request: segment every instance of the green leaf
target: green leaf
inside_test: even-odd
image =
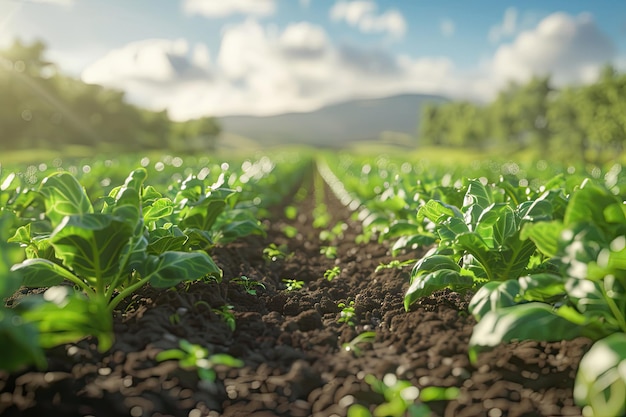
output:
[[[22,285],[29,287],[48,287],[61,284],[66,279],[72,280],[76,278],[72,273],[63,267],[49,260],[40,258],[28,259],[21,263],[13,266],[12,270],[21,273],[23,278]]]
[[[552,341],[569,340],[584,334],[582,326],[577,325],[557,314],[553,307],[544,303],[535,302],[516,305],[486,313],[474,327],[469,343],[469,352],[470,360],[475,364],[478,352],[486,348],[491,348],[503,343],[509,342],[513,340],[529,340]]]
[[[465,290],[471,288],[474,282],[471,276],[463,275],[457,270],[447,269],[440,269],[430,273],[415,277],[405,295],[404,300],[405,310],[409,310],[411,304],[419,299],[430,295],[436,291],[448,288],[455,290]]]
[[[45,354],[39,343],[39,337],[36,326],[24,322],[20,316],[10,309],[2,307],[0,310],[0,339],[3,341],[0,344],[0,369],[9,372],[17,371],[28,365],[35,364],[39,369],[43,369],[47,366]]]
[[[470,302],[468,308],[469,312],[479,321],[490,311],[497,311],[503,308],[512,306],[517,304],[520,290],[520,285],[518,281],[513,279],[502,282],[492,281],[485,284],[475,293]]]
[[[28,297],[18,304],[17,309],[22,311],[22,317],[26,323],[31,323],[37,327],[39,334],[39,344],[44,348],[49,348],[63,344],[75,342],[87,336],[94,336],[98,338],[98,348],[101,353],[107,350],[113,345],[113,323],[111,314],[107,309],[107,300],[101,297],[89,298],[80,293],[75,293],[67,286],[51,287],[41,296]]]
[[[38,191],[44,196],[46,209],[46,214],[54,227],[60,224],[65,216],[93,213],[93,208],[84,189],[75,177],[66,172],[60,172],[51,175],[43,180]]]
[[[451,217],[463,218],[463,215],[456,206],[449,205],[437,200],[430,200],[418,210],[418,223],[420,223],[426,218],[436,224],[438,224]]]
[[[548,222],[528,223],[523,225],[520,235],[521,240],[529,239],[534,242],[538,250],[548,257],[553,257],[557,255],[559,238],[564,230],[563,222],[557,221]]]
[[[541,301],[545,302],[553,300],[556,297],[561,297],[566,294],[565,285],[565,279],[559,275],[548,273],[542,273],[540,274],[535,274],[522,277],[519,278],[520,294],[523,299],[530,301]]]
[[[197,280],[206,276],[211,276],[219,280],[222,276],[222,272],[209,255],[204,252],[196,251],[198,252],[165,252],[159,256],[155,268],[151,273],[150,281],[151,285],[157,288],[169,288],[183,281],[192,281]]]
[[[580,362],[575,381],[574,396],[576,403],[587,410],[587,415],[596,417],[624,415],[625,410],[626,386],[626,334],[618,332],[596,342],[583,357]]]
[[[347,413],[347,417],[372,417],[372,416],[368,408],[362,405],[358,404],[352,404],[348,409]]]
[[[205,198],[199,202],[186,207],[182,212],[184,216],[179,225],[184,229],[196,229],[204,231],[210,230],[219,215],[223,212],[226,207],[226,201],[209,198]]]
[[[99,280],[106,281],[121,272],[120,256],[133,235],[133,231],[129,224],[122,219],[106,214],[87,214],[80,216],[67,216],[60,225],[56,228],[51,237],[51,242],[55,249],[57,255],[66,266],[95,286]]]
[[[143,218],[145,223],[148,224],[151,222],[154,222],[162,218],[170,216],[174,210],[174,203],[168,198],[158,198],[148,206],[144,205],[143,208]]]

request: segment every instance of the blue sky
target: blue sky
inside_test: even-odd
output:
[[[591,82],[603,64],[609,63],[626,70],[626,2],[619,0],[495,1],[343,0],[0,0],[0,47],[17,38],[28,41],[41,38],[48,46],[48,56],[64,71],[89,82],[122,89],[133,102],[156,109],[166,108],[174,118],[183,119],[205,115],[262,114],[312,110],[325,104],[358,97],[377,97],[406,92],[437,94],[459,99],[488,100],[510,80],[522,82],[533,75],[551,74],[555,85]]]

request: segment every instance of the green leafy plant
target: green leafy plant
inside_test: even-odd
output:
[[[179,348],[166,350],[159,352],[156,357],[157,361],[177,360],[181,368],[190,370],[195,369],[200,379],[204,381],[214,382],[216,378],[215,366],[220,365],[237,368],[243,366],[243,361],[235,358],[227,354],[210,354],[209,350],[199,345],[190,343],[182,338],[179,342]]]
[[[489,188],[478,180],[470,180],[461,209],[437,200],[430,200],[418,211],[418,218],[431,222],[439,244],[417,262],[412,272],[410,286],[405,295],[404,302],[407,311],[413,302],[438,290],[449,288],[459,291],[466,291],[483,285],[487,282],[504,281],[526,275],[543,260],[534,258],[537,248],[534,241],[521,236],[521,231],[526,224],[551,220],[560,216],[558,209],[564,198],[559,190],[548,190],[533,200],[523,201],[517,205],[510,200],[503,201],[504,191],[500,192],[497,187]]]
[[[71,174],[64,172],[53,174],[42,181],[38,193],[45,205],[45,215],[50,227],[46,233],[38,233],[30,224],[20,227],[9,241],[21,243],[26,249],[28,259],[12,268],[23,275],[22,284],[29,287],[47,287],[61,284],[65,279],[75,285],[91,299],[105,299],[110,313],[124,299],[148,283],[157,288],[171,287],[182,281],[196,280],[208,275],[221,279],[221,271],[205,251],[167,251],[157,254],[149,253],[144,217],[142,200],[146,175],[145,169],[137,169],[130,174],[123,186],[114,188],[104,200],[102,210],[96,213],[82,186]]]
[[[325,277],[327,281],[331,281],[340,275],[341,271],[340,267],[338,266],[334,266],[334,267],[325,271],[324,276]]]
[[[293,279],[282,279],[283,283],[285,283],[286,289],[288,291],[293,291],[297,290],[302,289],[304,285],[304,281]]]
[[[470,360],[475,361],[479,352],[503,342],[528,339],[551,341],[566,340],[581,336],[588,337],[596,341],[591,350],[583,357],[576,377],[574,393],[575,399],[583,408],[586,416],[622,415],[626,410],[623,399],[626,394],[626,375],[623,371],[626,361],[626,237],[626,208],[620,198],[604,187],[586,180],[572,193],[563,218],[549,222],[526,224],[521,235],[536,243],[537,248],[557,267],[555,271],[527,276],[484,287],[473,298],[469,309],[479,320],[470,339]]]
[[[356,311],[354,305],[354,301],[350,301],[348,302],[340,302],[337,306],[341,309],[339,317],[337,321],[340,323],[345,323],[351,326],[355,326]]]
[[[242,276],[231,279],[231,282],[240,285],[244,288],[245,292],[253,296],[257,295],[257,287],[265,288],[264,284],[258,281],[254,280],[242,275]]]
[[[347,414],[348,417],[403,417],[407,415],[411,417],[429,417],[432,413],[430,409],[424,402],[440,400],[450,400],[456,398],[459,392],[458,388],[427,387],[421,390],[405,380],[399,380],[396,375],[389,373],[384,376],[381,381],[371,374],[366,375],[365,380],[370,386],[373,391],[383,396],[384,401],[376,406],[372,412],[366,407],[360,404],[354,404],[349,407]]]

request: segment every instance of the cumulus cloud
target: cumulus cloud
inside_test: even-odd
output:
[[[377,12],[377,6],[375,2],[358,0],[356,1],[339,1],[330,9],[330,18],[335,21],[343,21],[365,33],[387,33],[396,38],[402,38],[406,32],[407,26],[404,16],[397,9],[390,9],[379,14]]]
[[[219,18],[228,16],[234,14],[244,14],[262,16],[272,15],[276,9],[275,0],[184,0],[182,4],[183,10],[186,14],[193,15],[201,15],[210,18]]]
[[[555,13],[543,19],[533,30],[525,31],[519,34],[512,43],[500,46],[493,57],[492,69],[496,78],[500,80],[506,80],[511,79],[521,81],[525,80],[534,75],[546,75],[551,74],[553,81],[557,84],[593,81],[601,67],[615,58],[615,49],[609,38],[601,32],[589,14],[581,14],[575,17],[564,13]]]
[[[448,18],[444,19],[440,22],[440,28],[441,34],[445,37],[451,37],[454,35],[455,31],[455,26],[454,21]]]

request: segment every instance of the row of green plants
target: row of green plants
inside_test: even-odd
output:
[[[413,169],[393,172],[385,162],[386,175],[370,177],[371,171],[382,167],[364,169],[368,175],[355,175],[359,165],[352,159],[355,169],[337,169],[325,178],[332,178],[333,186],[347,203],[356,207],[365,229],[381,241],[393,239],[393,252],[412,251],[417,248],[430,248],[426,253],[413,261],[409,287],[403,299],[407,312],[419,300],[443,289],[472,294],[469,311],[478,320],[468,346],[470,359],[475,364],[481,351],[515,340],[561,341],[583,336],[595,342],[581,361],[575,382],[574,396],[586,416],[622,415],[625,411],[626,375],[623,371],[626,361],[626,210],[621,169],[615,166],[606,171],[587,176],[562,174],[543,180],[539,186],[529,186],[527,181],[501,175],[493,182],[484,176],[473,179],[460,176],[435,179],[424,176],[416,177]],[[322,164],[322,172],[330,166]],[[386,188],[372,192],[377,186]]]
[[[91,169],[82,169],[83,177],[56,166],[37,184],[32,184],[32,172],[0,172],[0,250],[2,254],[0,273],[0,298],[7,299],[21,286],[48,289],[39,295],[19,298],[11,308],[0,306],[0,332],[3,336],[1,369],[12,371],[31,364],[45,369],[45,349],[91,336],[97,337],[99,350],[106,351],[113,345],[112,317],[119,304],[147,284],[155,288],[171,288],[182,282],[191,282],[202,279],[221,281],[223,273],[210,256],[212,248],[251,234],[265,234],[260,219],[268,206],[287,192],[289,184],[305,172],[293,157],[293,163],[283,163],[280,168],[266,156],[255,160],[243,160],[240,169],[231,169],[224,163],[199,169],[199,174],[157,176],[154,186],[148,182],[149,167],[132,170],[120,186],[110,186],[109,181],[96,183],[90,179]],[[108,172],[110,176],[120,175],[112,160]],[[290,180],[281,182],[277,178],[288,173]],[[166,171],[165,164],[157,165],[158,172]],[[40,167],[39,172],[48,171],[47,167]],[[145,160],[140,165],[150,166]],[[89,185],[89,190],[78,177]]]

